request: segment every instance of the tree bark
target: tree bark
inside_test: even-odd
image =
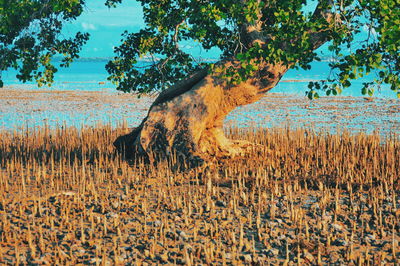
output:
[[[207,74],[206,70],[201,70],[192,76],[160,94],[151,107],[146,118],[142,122],[139,127],[135,128],[130,134],[119,137],[114,144],[118,150],[124,153],[127,158],[132,158],[138,156],[145,156],[151,161],[157,161],[168,156],[174,155],[180,161],[191,165],[214,158],[231,157],[242,154],[244,147],[243,143],[231,140],[226,137],[223,130],[223,123],[226,115],[239,106],[253,103],[259,100],[264,94],[275,86],[287,70],[287,67],[280,65],[269,65],[262,68],[254,78],[237,85],[229,85],[216,75]]]

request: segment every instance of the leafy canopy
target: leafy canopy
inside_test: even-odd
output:
[[[363,93],[372,95],[374,85],[385,83],[390,84],[392,90],[399,93],[400,83],[399,77],[400,65],[399,55],[400,47],[400,0],[337,0],[333,1],[279,0],[262,1],[252,0],[140,0],[144,10],[145,28],[136,33],[124,32],[121,46],[115,48],[116,57],[107,65],[111,80],[115,82],[118,90],[127,91],[147,92],[166,88],[201,67],[208,67],[213,64],[198,61],[182,48],[182,44],[193,42],[200,44],[206,50],[216,47],[222,50],[222,58],[233,58],[241,62],[241,69],[225,69],[225,78],[233,82],[241,82],[252,76],[258,69],[258,62],[283,63],[291,67],[309,69],[312,61],[320,59],[314,50],[328,40],[333,59],[330,65],[334,71],[327,81],[308,84],[310,89],[307,93],[310,98],[318,98],[318,89],[324,89],[328,95],[340,93],[342,89],[350,86],[352,80],[377,70],[375,82],[364,84]],[[253,38],[245,29],[256,25],[258,37],[262,42],[248,42]],[[123,0],[109,0],[105,3],[111,7]],[[137,61],[142,59],[149,63],[144,66]]]
[[[4,86],[1,77],[1,72],[10,68],[18,70],[17,78],[24,82],[35,79],[40,85],[53,83],[54,72],[58,72],[51,59],[56,55],[63,55],[60,67],[66,67],[76,58],[83,45],[88,40],[89,34],[77,32],[74,38],[61,38],[60,34],[64,23],[75,19],[82,13],[83,9],[84,1],[76,0],[0,0],[0,87]]]
[[[294,0],[138,0],[143,5],[145,25],[143,29],[135,33],[123,32],[121,45],[115,48],[116,57],[105,66],[110,74],[109,78],[117,85],[117,89],[127,92],[133,91],[143,93],[167,88],[179,80],[186,77],[200,68],[207,68],[211,71],[222,71],[224,77],[230,82],[239,83],[253,76],[258,71],[260,62],[271,64],[284,64],[292,68],[299,68],[309,69],[311,61],[321,60],[315,50],[327,41],[333,59],[330,63],[332,74],[325,82],[310,83],[307,94],[311,98],[319,98],[318,90],[325,90],[326,94],[337,94],[343,89],[350,86],[352,80],[372,72],[377,74],[374,82],[364,84],[363,93],[372,95],[374,87],[386,82],[400,96],[399,62],[400,40],[400,0],[322,0],[316,1]],[[75,59],[89,35],[78,32],[74,38],[62,38],[60,34],[64,23],[73,20],[81,14],[84,6],[84,0],[0,0],[0,85],[2,85],[1,71],[11,67],[19,71],[18,78],[23,81],[35,79],[41,84],[52,83],[56,68],[50,59],[56,55],[63,55],[62,67],[67,66]],[[196,43],[206,50],[217,47],[221,50],[221,59],[240,61],[239,68],[218,69],[211,63],[198,60],[181,47],[188,44]],[[106,5],[112,7],[122,2],[122,0],[106,0]]]

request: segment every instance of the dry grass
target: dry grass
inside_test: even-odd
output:
[[[119,135],[128,131],[122,127],[113,131],[108,125],[85,129],[67,128],[52,130],[42,128],[31,131],[7,133],[0,131],[0,263],[13,264],[129,264],[134,262],[192,264],[240,263],[247,264],[307,263],[314,264],[340,263],[349,264],[395,264],[399,262],[400,140],[396,137],[383,139],[377,135],[319,134],[303,130],[228,130],[232,137],[253,141],[261,145],[243,160],[215,163],[185,172],[174,172],[166,161],[156,167],[139,164],[130,166],[115,155],[111,143]]]

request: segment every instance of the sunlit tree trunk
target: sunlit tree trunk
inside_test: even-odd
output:
[[[124,151],[127,157],[133,157],[137,155],[145,155],[151,160],[158,160],[168,155],[175,154],[177,158],[189,163],[195,163],[213,158],[230,157],[243,153],[244,144],[240,142],[231,140],[226,137],[223,130],[223,123],[226,116],[233,110],[239,106],[250,104],[259,100],[264,94],[275,86],[288,68],[280,65],[270,66],[266,65],[251,79],[238,85],[230,85],[219,78],[204,71],[200,71],[166,91],[160,94],[151,107],[147,116],[140,125],[129,134],[118,138],[114,144],[120,151]]]

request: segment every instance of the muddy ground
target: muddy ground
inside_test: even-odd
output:
[[[317,100],[311,101],[302,96],[298,96],[269,93],[260,101],[254,104],[238,108],[227,117],[226,125],[236,125],[240,127],[252,126],[259,127],[288,127],[295,128],[299,127],[314,128],[318,130],[329,130],[333,132],[344,129],[354,132],[363,131],[369,133],[377,131],[385,135],[398,132],[400,128],[400,100],[394,99],[351,97],[338,96],[334,97],[323,97]],[[41,126],[47,124],[51,126],[66,125],[79,127],[83,125],[91,126],[99,123],[106,124],[111,123],[114,127],[125,120],[132,127],[140,123],[141,119],[146,115],[148,108],[154,99],[155,95],[138,98],[137,95],[120,93],[108,88],[98,92],[84,91],[32,90],[9,88],[2,88],[0,92],[0,130],[7,130],[25,127]]]

